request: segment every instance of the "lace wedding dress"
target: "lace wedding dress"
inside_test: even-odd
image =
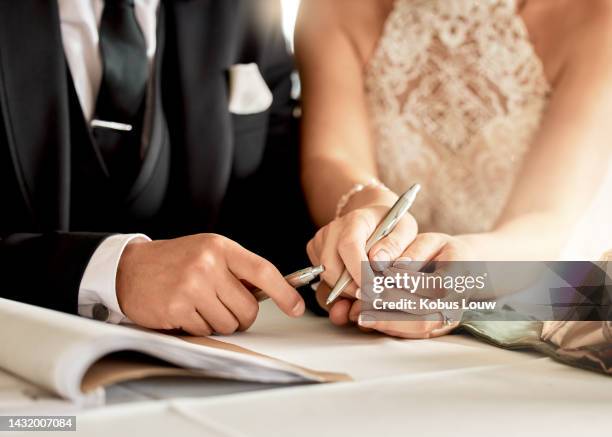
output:
[[[544,74],[543,66],[532,45],[524,22],[517,12],[516,0],[396,0],[375,51],[365,70],[367,102],[374,132],[380,179],[395,192],[402,192],[415,182],[422,183],[423,189],[412,211],[422,232],[434,231],[455,234],[490,231],[502,212],[521,166],[546,109],[551,89]]]

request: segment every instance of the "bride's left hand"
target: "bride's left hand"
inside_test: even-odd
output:
[[[445,323],[441,314],[437,313],[422,315],[407,313],[407,317],[414,320],[367,320],[361,317],[361,303],[359,299],[352,302],[339,302],[330,309],[330,318],[335,321],[347,323],[351,321],[358,324],[362,328],[368,330],[375,330],[395,337],[417,339],[432,338],[448,334],[458,326],[460,322],[454,322],[450,324]],[[433,261],[465,261],[474,259],[474,252],[471,245],[466,239],[439,233],[426,233],[418,235],[411,245],[407,248],[398,261],[403,262],[417,262],[421,267]]]

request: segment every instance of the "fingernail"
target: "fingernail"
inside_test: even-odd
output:
[[[376,252],[374,256],[374,260],[378,262],[387,262],[391,261],[391,258],[389,254],[385,249],[382,249],[377,252]]]
[[[388,266],[391,260],[389,253],[385,249],[381,249],[374,254],[373,259],[373,264],[374,269],[381,272],[385,270]]]
[[[361,289],[359,288],[357,288],[355,292],[355,295],[356,299],[361,300]]]
[[[304,313],[305,309],[305,305],[303,301],[300,300],[294,307],[292,310],[292,314],[296,316],[300,316]]]
[[[364,316],[360,315],[358,319],[358,323],[360,326],[368,328],[376,326],[375,325],[375,321],[366,319]]]
[[[405,268],[405,264],[407,264],[413,261],[414,260],[410,257],[400,257],[394,262],[393,266],[396,267],[400,267],[404,266]]]

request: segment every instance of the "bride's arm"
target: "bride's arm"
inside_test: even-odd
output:
[[[309,0],[302,3],[296,31],[296,55],[302,83],[303,114],[302,121],[302,176],[304,188],[312,214],[318,225],[322,226],[333,220],[338,199],[356,184],[365,182],[377,175],[365,102],[362,63],[355,45],[343,28],[339,15],[343,2]]]
[[[474,255],[480,259],[499,259],[501,253],[505,259],[554,259],[564,244],[573,225],[589,205],[607,173],[612,153],[612,13],[607,17],[601,17],[597,26],[593,24],[574,39],[575,44],[558,80],[543,122],[531,148],[508,203],[494,231],[486,235],[464,236],[474,249]]]
[[[296,31],[296,53],[302,81],[303,112],[302,125],[302,174],[303,186],[312,215],[319,226],[324,226],[308,245],[307,250],[312,263],[325,265],[326,271],[321,278],[330,285],[334,285],[345,265],[358,284],[360,279],[361,262],[379,256],[398,257],[416,235],[416,224],[411,216],[406,217],[389,236],[365,254],[365,243],[382,217],[398,197],[395,193],[373,186],[353,195],[342,210],[343,218],[334,220],[337,205],[340,199],[357,184],[363,184],[377,177],[377,172],[364,93],[363,60],[364,41],[371,34],[371,46],[376,42],[375,19],[371,19],[376,3],[351,0],[310,0],[303,2]],[[357,29],[361,36],[347,33],[346,28]]]

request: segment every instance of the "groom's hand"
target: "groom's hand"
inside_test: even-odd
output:
[[[181,329],[191,334],[203,336],[217,333],[226,335],[250,327],[255,320],[258,312],[258,303],[244,283],[258,287],[271,297],[281,310],[290,316],[297,317],[303,314],[305,307],[303,299],[284,279],[280,273],[271,263],[247,250],[235,242],[216,234],[202,234],[171,240],[128,244],[120,260],[116,283],[118,302],[124,314],[136,324],[153,329]]]

